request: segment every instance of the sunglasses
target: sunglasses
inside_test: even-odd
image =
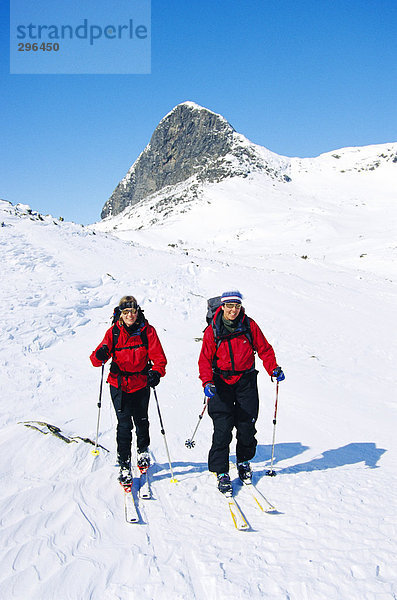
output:
[[[137,309],[135,308],[127,308],[129,309],[124,309],[120,312],[122,312],[122,315],[126,315],[130,313],[133,315],[137,312]]]
[[[228,309],[232,309],[234,308],[239,309],[241,308],[241,304],[237,303],[225,303],[224,306]]]

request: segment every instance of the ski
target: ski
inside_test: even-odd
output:
[[[245,530],[249,529],[249,525],[244,516],[238,504],[233,496],[224,495],[225,500],[228,506],[231,517],[235,527],[238,530]]]
[[[243,487],[247,489],[253,498],[258,508],[263,512],[272,512],[276,510],[276,509],[258,489],[252,482],[248,482],[239,480],[242,482]]]
[[[140,474],[139,485],[139,490],[138,494],[140,499],[151,499],[152,495],[150,486],[148,470],[146,470],[146,471]]]
[[[234,525],[237,530],[246,530],[250,527],[243,514],[233,494],[233,490],[229,490],[231,491],[225,492],[218,491],[224,499],[229,511]]]
[[[124,498],[124,506],[125,518],[128,523],[139,523],[139,516],[134,496],[132,490],[132,485],[128,484],[124,485],[120,483],[123,490]]]
[[[253,498],[258,508],[263,512],[271,512],[276,511],[275,506],[271,504],[267,498],[260,491],[252,481],[244,481],[239,478],[240,483],[241,482],[242,486],[246,488],[249,492]],[[234,462],[230,462],[230,466],[238,470],[237,466]]]

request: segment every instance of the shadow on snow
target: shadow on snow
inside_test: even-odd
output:
[[[316,470],[325,470],[364,462],[367,467],[372,468],[379,468],[377,463],[386,450],[381,448],[377,448],[376,444],[371,442],[358,442],[348,444],[339,448],[324,451],[322,455],[309,461],[288,467],[283,468],[278,471],[279,474],[292,474],[302,472],[310,472]],[[283,446],[290,446],[290,444],[281,444],[279,449],[276,444],[275,451],[278,462],[291,456],[285,456],[283,450]]]
[[[320,456],[309,461],[277,470],[277,474],[293,474],[303,472],[309,472],[317,470],[325,470],[364,462],[368,468],[379,468],[378,461],[387,450],[381,448],[377,448],[376,444],[371,442],[357,442],[348,444],[339,448],[325,451]],[[308,450],[310,446],[305,446],[298,442],[275,444],[273,465],[275,466],[282,461],[296,457]],[[256,475],[259,479],[265,475],[270,465],[271,455],[271,445],[258,445],[255,458],[251,461]],[[208,467],[206,462],[195,462],[173,462],[172,464],[175,476],[206,472]],[[154,471],[156,479],[169,478],[169,464],[156,463]],[[255,463],[262,463],[269,462],[264,469],[255,469]],[[231,460],[235,461],[235,455],[231,453]]]

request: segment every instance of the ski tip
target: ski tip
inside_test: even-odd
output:
[[[95,449],[91,451],[91,453],[93,456],[97,456],[99,455],[99,451],[97,448],[95,451]]]
[[[179,483],[179,481],[175,478],[171,478],[170,481],[172,483]]]

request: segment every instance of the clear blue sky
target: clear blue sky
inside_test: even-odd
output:
[[[15,203],[29,203],[33,209],[81,223],[90,223],[99,219],[102,207],[119,181],[147,144],[159,120],[179,102],[191,100],[223,115],[237,130],[253,141],[283,155],[306,157],[343,147],[397,141],[397,0],[198,0],[152,0],[152,66],[150,75],[9,75],[9,2],[1,2],[0,115],[1,139],[0,162],[0,197]]]

